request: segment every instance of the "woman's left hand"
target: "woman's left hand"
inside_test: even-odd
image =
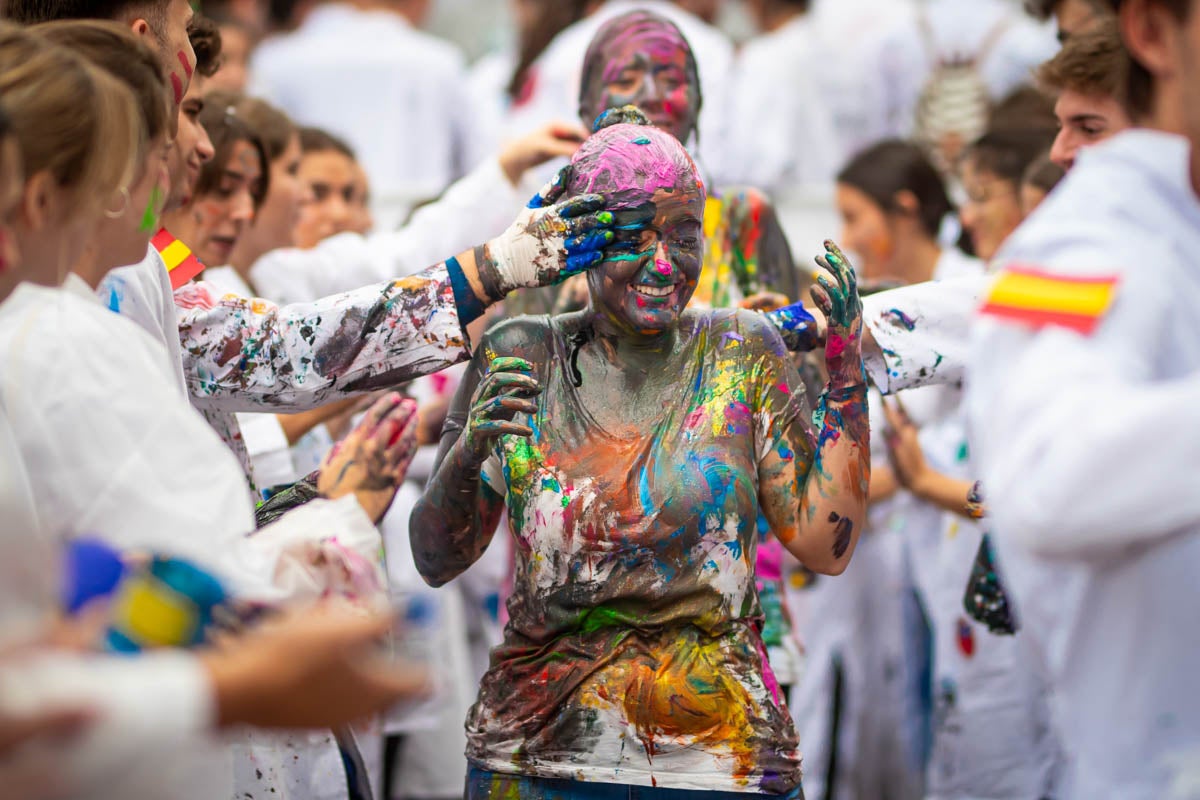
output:
[[[828,239],[825,243],[826,253],[816,258],[816,262],[823,269],[811,291],[811,297],[827,319],[826,348],[826,364],[830,377],[831,388],[843,388],[864,383],[864,372],[861,354],[862,340],[862,305],[857,289],[857,281],[853,267],[837,245]]]
[[[334,499],[353,493],[366,512],[375,522],[379,522],[387,511],[416,451],[417,415],[416,403],[394,392],[375,402],[363,420],[326,457],[321,466],[318,481],[318,489],[323,497]]]

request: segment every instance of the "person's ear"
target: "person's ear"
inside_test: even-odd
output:
[[[26,181],[20,203],[20,219],[30,231],[39,231],[48,226],[57,214],[61,194],[54,176],[46,169],[29,177]]]
[[[143,18],[136,18],[130,24],[130,28],[134,34],[140,37],[150,36],[152,33],[151,25]]]
[[[916,218],[920,211],[920,202],[914,193],[908,190],[903,190],[894,194],[893,201],[893,206],[895,211],[907,217]]]
[[[1164,4],[1150,0],[1127,0],[1122,7],[1120,15],[1121,36],[1132,58],[1158,80],[1175,76],[1180,58],[1178,30],[1181,24]]]

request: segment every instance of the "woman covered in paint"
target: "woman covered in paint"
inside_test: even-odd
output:
[[[440,586],[468,568],[484,551],[507,505],[516,558],[510,621],[467,723],[470,798],[569,796],[607,797],[594,784],[634,785],[696,791],[705,797],[751,794],[801,797],[796,733],[765,656],[754,573],[759,511],[790,552],[815,570],[834,575],[846,569],[865,514],[869,466],[866,394],[860,352],[860,305],[851,268],[831,243],[815,298],[832,320],[826,357],[832,381],[814,416],[794,364],[774,328],[756,314],[739,310],[685,310],[701,275],[705,190],[690,156],[668,132],[642,125],[613,123],[584,143],[567,175],[567,195],[603,192],[627,219],[653,218],[627,252],[611,255],[588,278],[588,309],[554,317],[521,317],[499,325],[484,338],[452,406],[437,470],[412,518],[411,533],[417,564],[427,581]]]

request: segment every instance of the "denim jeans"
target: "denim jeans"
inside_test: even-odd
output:
[[[774,795],[720,791],[698,791],[656,788],[618,784],[583,782],[561,779],[552,779],[495,773],[471,767],[468,774],[464,800],[746,800],[750,798],[774,798],[778,800],[805,800],[800,787],[785,795]]]

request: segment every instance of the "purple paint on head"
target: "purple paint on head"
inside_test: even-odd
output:
[[[572,196],[588,193],[600,193],[610,196],[610,208],[633,208],[650,201],[655,192],[661,190],[673,191],[694,184],[704,198],[704,189],[695,164],[682,145],[669,133],[652,127],[623,123],[602,129],[586,140],[574,157],[567,193]]]

